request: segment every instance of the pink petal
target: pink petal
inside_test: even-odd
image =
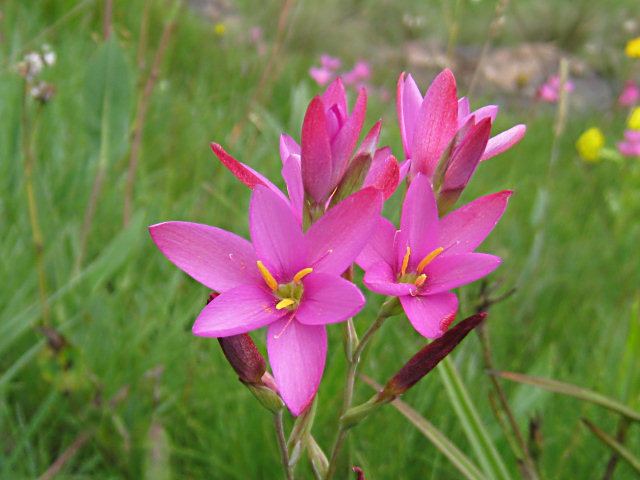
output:
[[[457,119],[458,103],[456,93],[456,81],[451,71],[446,69],[434,79],[427,92],[417,117],[413,137],[411,150],[412,166],[415,172],[422,172],[431,177],[435,171],[438,162],[442,154],[457,131]]]
[[[373,157],[375,154],[381,130],[381,121],[377,121],[365,137],[358,150],[355,156],[364,153],[369,153]]]
[[[495,227],[505,211],[509,199],[513,191],[503,191],[481,197],[463,206],[443,217],[440,221],[439,244],[444,248],[448,255],[453,254],[471,252],[478,247]]]
[[[479,253],[463,253],[451,255],[441,255],[434,260],[425,268],[424,272],[427,276],[427,281],[422,293],[430,295],[445,292],[461,286],[475,281],[491,273],[500,265],[501,261],[499,257],[487,254]]]
[[[400,182],[400,168],[396,159],[392,155],[388,155],[382,148],[376,154],[373,159],[371,166],[363,183],[363,187],[371,186],[381,191],[384,195],[385,200],[392,196]]]
[[[450,164],[445,173],[443,186],[443,190],[453,190],[461,192],[467,184],[474,173],[487,144],[491,129],[491,121],[488,117],[470,127],[461,142],[456,148],[453,153]]]
[[[287,317],[270,325],[267,336],[267,348],[270,363],[279,392],[290,411],[295,416],[301,414],[311,403],[318,389],[322,376],[326,359],[327,343],[326,329],[323,325],[319,326],[304,325],[296,320]]]
[[[301,226],[288,204],[268,189],[262,186],[257,186],[254,190],[251,198],[249,216],[249,227],[257,259],[262,261],[279,282],[284,283],[291,281],[296,272],[308,266],[304,264],[306,253],[304,247],[304,237],[302,233]]]
[[[294,154],[284,161],[281,173],[286,185],[292,209],[294,212],[300,224],[301,224],[302,220],[304,200],[304,189],[302,179],[300,157]]]
[[[490,105],[479,108],[472,113],[475,117],[477,123],[486,118],[490,119],[491,123],[495,122],[495,120],[499,110],[499,106],[495,105]]]
[[[246,240],[234,234],[218,228],[201,224],[186,222],[165,222],[148,227],[153,240],[162,253],[179,268],[199,282],[211,289],[220,292],[261,279],[256,266],[256,259],[252,245]]]
[[[360,89],[353,111],[337,134],[331,144],[332,166],[332,185],[337,185],[343,175],[352,156],[362,129],[366,113],[367,99],[366,89]]]
[[[296,319],[305,325],[318,325],[341,322],[353,316],[361,310],[365,302],[364,296],[354,284],[338,276],[320,273],[313,273],[303,278],[304,291],[300,305],[296,312]]]
[[[277,186],[276,186],[264,176],[250,167],[240,162],[226,152],[221,145],[212,142],[211,147],[214,153],[225,167],[239,180],[248,187],[252,189],[257,185],[264,185],[274,192],[278,194],[281,198],[286,200],[286,198]]]
[[[400,164],[400,172],[399,170],[400,175],[399,182],[403,181],[407,176],[411,167],[411,160],[409,159],[407,160],[406,160]]]
[[[422,95],[417,85],[411,75],[403,72],[398,79],[397,90],[397,111],[402,141],[406,158],[411,157],[411,145],[416,121],[423,99]]]
[[[363,281],[369,290],[383,295],[400,296],[409,295],[416,292],[417,288],[414,284],[404,283],[398,283],[396,277],[396,273],[389,264],[382,262],[368,268],[365,274]]]
[[[450,324],[454,321],[458,307],[458,301],[456,295],[452,293],[441,293],[436,295],[416,296],[404,296],[399,298],[407,317],[414,328],[423,336],[427,338],[434,339],[439,337],[446,332]]]
[[[411,252],[409,265],[412,270],[424,257],[437,248],[438,232],[438,210],[435,197],[429,180],[424,174],[418,174],[413,180],[410,185],[405,198],[402,211],[400,233],[398,239],[397,260],[399,266],[405,254],[407,246],[411,247]]]
[[[309,74],[314,81],[320,86],[323,86],[330,82],[334,76],[333,71],[327,69],[323,67],[311,67],[309,70]]]
[[[373,232],[369,241],[356,259],[357,264],[363,269],[367,270],[377,263],[383,262],[391,266],[395,266],[395,252],[394,245],[397,229],[390,221],[383,217],[380,217],[379,222]]]
[[[345,89],[341,79],[339,77],[333,81],[322,95],[321,99],[326,110],[328,110],[334,105],[337,107],[338,113],[341,117],[346,117],[347,111],[347,98]]]
[[[373,230],[377,225],[382,206],[382,194],[373,188],[366,188],[348,197],[325,213],[319,220],[310,227],[306,234],[305,239],[310,255],[310,266],[318,272],[341,274],[353,263],[371,237]]]
[[[295,155],[300,156],[301,152],[300,147],[294,139],[288,135],[283,132],[280,137],[279,147],[281,160],[284,163],[291,155]]]
[[[319,97],[315,97],[311,102],[306,112],[302,127],[301,144],[301,157],[302,175],[305,191],[320,203],[324,201],[330,192],[331,173],[332,163],[327,123],[323,104]]]
[[[194,323],[192,330],[194,335],[206,337],[225,337],[245,333],[262,327],[277,321],[286,314],[286,310],[275,310],[276,298],[262,285],[242,285],[222,293],[211,301],[201,312]]]
[[[470,113],[470,103],[468,97],[461,97],[458,101],[458,127],[461,127],[467,119]]]
[[[526,132],[526,126],[521,124],[513,127],[491,138],[488,143],[484,153],[481,159],[481,161],[487,160],[504,152],[520,141],[524,136]]]

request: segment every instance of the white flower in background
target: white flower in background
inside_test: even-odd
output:
[[[52,66],[55,64],[56,60],[56,53],[51,49],[50,45],[46,44],[45,43],[42,47],[42,58],[47,66]]]

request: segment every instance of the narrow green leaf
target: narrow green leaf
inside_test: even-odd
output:
[[[400,399],[396,399],[390,403],[415,426],[453,465],[466,479],[473,480],[482,480],[487,478],[473,462],[444,434],[415,410]],[[371,379],[363,375],[362,377],[365,382],[377,391],[381,390],[383,387]]]
[[[640,459],[632,454],[627,448],[613,437],[596,426],[588,420],[583,418],[582,421],[598,439],[604,443],[616,453],[619,457],[623,459],[640,474]]]
[[[99,46],[98,50],[88,64],[87,71],[85,92],[87,109],[86,124],[89,134],[101,152],[100,164],[109,163],[118,158],[125,152],[128,141],[129,124],[133,103],[133,75],[123,50],[118,43],[116,37],[112,36],[110,40]]]
[[[571,384],[562,382],[555,380],[530,376],[514,372],[497,371],[491,373],[501,378],[516,382],[535,386],[546,390],[580,399],[603,407],[625,416],[631,420],[640,422],[640,413],[615,400],[594,391],[590,390]]]
[[[451,403],[462,426],[474,452],[479,461],[486,476],[492,479],[499,479],[508,480],[512,477],[491,439],[483,423],[455,366],[450,358],[445,358],[437,368],[440,374]]]
[[[120,232],[104,249],[100,256],[63,286],[46,299],[51,306],[76,288],[84,288],[93,291],[99,287],[119,268],[123,265],[128,258],[136,252],[142,239],[146,240],[146,236],[142,235],[143,227],[143,219],[142,215],[137,215],[128,228]],[[0,318],[0,356],[18,338],[31,328],[40,316],[40,309],[38,301],[34,303],[18,314],[13,316]]]

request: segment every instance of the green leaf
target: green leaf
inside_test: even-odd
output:
[[[535,377],[513,372],[499,371],[490,373],[501,378],[516,382],[535,386],[550,391],[573,397],[582,400],[601,406],[624,416],[631,420],[640,422],[640,413],[615,400],[594,391],[590,390],[571,384],[545,378]]]
[[[89,61],[85,88],[87,113],[86,118],[86,125],[89,134],[100,153],[100,165],[103,166],[112,162],[124,154],[128,143],[129,125],[132,108],[133,90],[133,75],[123,50],[119,45],[116,38],[112,36],[110,40],[100,46],[93,58]]]
[[[121,231],[104,249],[99,257],[50,296],[46,301],[52,306],[66,295],[77,289],[86,289],[88,295],[98,288],[137,251],[141,241],[146,240],[147,236],[142,234],[144,224],[142,215],[137,215],[128,228]],[[13,342],[32,327],[40,316],[40,309],[39,302],[35,302],[15,316],[0,318],[0,356],[10,347]]]
[[[432,424],[411,407],[400,399],[396,399],[390,403],[403,415],[441,452],[466,479],[473,480],[481,480],[486,478],[477,466],[445,435]],[[377,391],[381,390],[382,386],[367,377],[362,376],[363,380]]]
[[[475,454],[479,461],[486,476],[492,479],[501,479],[508,480],[512,477],[491,439],[483,423],[455,366],[450,358],[445,358],[437,368],[440,374],[451,403]]]
[[[619,457],[623,459],[640,474],[640,459],[632,454],[627,448],[613,437],[602,430],[586,419],[582,419],[583,423],[588,427],[593,434],[615,452]]]

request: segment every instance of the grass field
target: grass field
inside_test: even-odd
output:
[[[160,1],[115,2],[111,43],[104,47],[101,1],[11,1],[0,3],[0,277],[4,286],[0,291],[0,478],[38,478],[72,443],[86,439],[64,464],[58,478],[280,478],[281,468],[270,417],[237,381],[215,340],[192,337],[190,329],[209,292],[165,261],[148,238],[147,225],[170,219],[208,223],[246,235],[249,192],[218,163],[207,144],[214,139],[239,159],[279,181],[278,136],[282,130],[297,135],[306,104],[319,91],[306,72],[325,49],[354,61],[382,43],[393,49],[407,36],[400,25],[404,11],[390,2],[329,2],[324,9],[309,1],[294,5],[288,21],[292,26],[269,76],[262,76],[268,60],[248,41],[247,26],[262,24],[269,46],[275,39],[279,2],[268,2],[257,12],[250,2],[238,3],[239,24],[229,23],[224,34],[186,8],[178,12],[146,115],[134,191],[133,215],[126,229],[122,224],[134,114],[171,7]],[[490,279],[502,279],[504,291],[517,284],[517,293],[491,310],[489,326],[497,368],[549,377],[594,389],[636,408],[640,407],[640,342],[628,336],[640,320],[640,162],[584,164],[575,153],[574,140],[589,125],[623,131],[624,112],[569,114],[565,133],[557,140],[558,160],[550,167],[555,110],[505,107],[498,118],[498,132],[516,123],[528,124],[527,136],[517,147],[483,165],[465,194],[466,199],[507,188],[517,191],[504,218],[482,249],[503,256],[504,264]],[[541,424],[539,467],[543,478],[601,478],[611,452],[580,423],[585,416],[613,435],[619,422],[614,414],[588,404],[526,386],[504,383],[513,411],[524,432],[533,417]],[[458,473],[427,439],[389,406],[353,430],[348,445],[352,463],[362,466],[370,479],[414,478],[459,479]],[[515,479],[517,465],[488,401],[490,386],[482,365],[479,343],[474,334],[452,355],[492,438]],[[401,316],[386,322],[363,362],[363,372],[382,382],[424,343]],[[333,440],[345,373],[340,327],[334,327],[313,433],[326,450]],[[403,397],[473,459],[473,453],[438,376],[434,372]],[[27,51],[48,42],[57,53],[57,64],[42,75],[56,87],[56,94],[46,106],[23,100],[23,81],[12,68]],[[579,55],[590,38],[608,38],[621,53],[625,36],[615,27],[634,2],[604,2],[586,7],[561,4],[570,13],[587,7],[594,20],[569,47]],[[42,262],[49,322],[67,340],[53,350],[38,328],[43,319],[38,261],[27,199],[29,150],[34,164],[32,180],[43,243]],[[460,2],[461,41],[482,45],[493,11],[492,1]],[[401,152],[393,102],[372,98],[366,124],[385,118],[382,142]],[[407,2],[406,12],[426,15],[436,34],[446,39],[448,32],[431,17],[443,14],[442,2]],[[95,179],[101,171],[105,177],[88,230],[83,226]],[[392,90],[402,65],[374,71],[375,82]],[[462,313],[472,312],[477,284],[462,289]],[[145,5],[150,5],[147,48],[140,48],[140,25]],[[633,452],[640,452],[640,430],[632,424],[625,444]],[[520,41],[508,15],[502,43]],[[370,305],[355,325],[361,332],[371,320],[376,305]],[[634,478],[634,471],[622,461],[613,478]],[[559,18],[545,33],[554,41],[565,28]],[[521,18],[534,8],[534,2],[515,2]],[[372,392],[360,383],[355,397],[364,402]],[[311,478],[306,461],[300,461],[300,478]],[[545,23],[542,17],[530,23],[533,32]],[[105,70],[105,55],[111,55],[110,69]],[[263,336],[253,335],[262,348]]]

